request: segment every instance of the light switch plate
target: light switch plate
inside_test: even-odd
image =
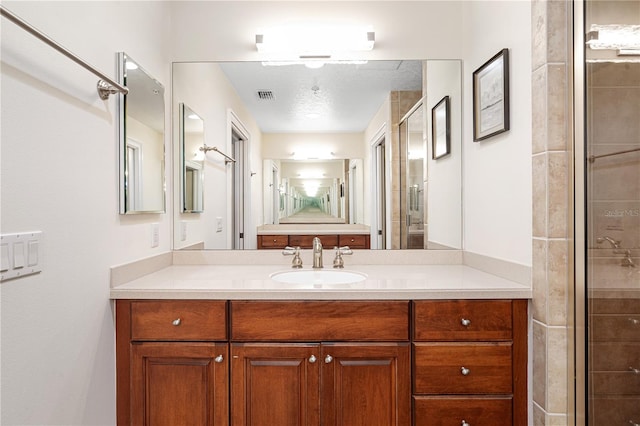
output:
[[[216,232],[222,232],[223,228],[223,222],[222,217],[216,217]]]
[[[1,258],[0,275],[0,281],[4,281],[25,276],[36,274],[42,271],[42,231],[33,231],[29,232],[17,233],[0,235]]]

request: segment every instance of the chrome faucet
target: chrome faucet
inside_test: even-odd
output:
[[[596,242],[599,244],[605,241],[607,241],[610,245],[611,243],[612,248],[617,249],[621,248],[620,247],[620,241],[617,241],[612,238],[607,236],[602,236],[604,237],[597,237]]]
[[[318,237],[314,237],[313,242],[313,264],[312,269],[318,269],[323,268],[323,247],[321,242]]]
[[[597,237],[595,241],[599,244],[606,241],[612,246],[614,254],[623,254],[625,257],[621,261],[621,266],[626,267],[634,267],[636,266],[631,256],[631,249],[623,249],[621,246],[621,241],[614,240],[613,238],[606,236],[601,237]]]

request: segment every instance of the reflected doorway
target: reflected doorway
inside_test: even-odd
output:
[[[387,179],[386,156],[385,136],[383,135],[374,143],[373,152],[373,192],[375,211],[375,225],[374,230],[375,234],[371,242],[375,241],[372,248],[383,249],[387,249],[387,190],[386,185]]]
[[[233,249],[244,249],[245,217],[245,161],[247,138],[242,135],[239,130],[234,127],[232,129],[232,148],[233,156],[236,161],[232,163],[232,183],[233,193],[232,214],[233,222],[232,220]]]

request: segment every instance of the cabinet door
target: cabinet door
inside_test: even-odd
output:
[[[299,426],[316,426],[320,425],[319,416],[319,344],[241,344],[231,344],[231,420],[232,426],[272,426],[276,425]]]
[[[228,344],[215,343],[133,343],[131,353],[131,425],[160,426],[188,425],[219,426],[228,425],[228,367],[227,360]]]
[[[407,343],[396,343],[384,344],[322,344],[322,382],[321,413],[323,426],[409,426],[411,420],[410,351]]]

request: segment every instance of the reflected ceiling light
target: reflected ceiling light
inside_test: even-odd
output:
[[[321,179],[326,177],[326,174],[324,173],[320,170],[301,170],[298,174],[298,178],[307,179]]]
[[[320,68],[326,63],[336,63],[355,62],[351,59],[355,53],[372,50],[375,42],[375,33],[370,27],[304,24],[275,27],[261,30],[255,37],[257,51],[270,57],[268,61],[263,62],[264,65],[286,65],[303,64],[310,68]]]
[[[306,147],[300,151],[292,152],[291,157],[296,160],[323,160],[332,159],[336,156],[334,152],[328,152],[324,150]]]
[[[307,196],[311,197],[315,197],[317,194],[319,187],[320,186],[318,182],[310,181],[304,181],[303,186],[304,190]]]
[[[627,51],[629,50],[636,51],[640,50],[640,25],[627,25],[611,24],[605,25],[593,24],[586,36],[586,43],[590,49],[597,50],[618,50]]]
[[[130,60],[127,60],[125,66],[127,70],[135,70],[139,68],[138,65],[134,62]]]

